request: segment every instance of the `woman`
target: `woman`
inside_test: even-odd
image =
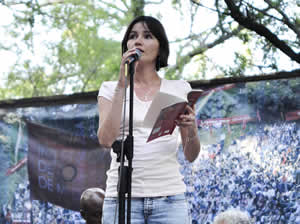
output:
[[[98,101],[99,109],[99,122],[98,137],[100,144],[106,147],[111,147],[116,140],[122,138],[122,133],[125,128],[125,136],[128,136],[128,123],[129,115],[128,106],[126,107],[125,122],[123,124],[123,102],[129,98],[129,88],[126,88],[128,78],[125,74],[126,64],[129,58],[135,54],[138,48],[142,53],[140,58],[135,64],[134,87],[134,118],[133,125],[134,147],[132,182],[131,223],[142,224],[160,223],[179,224],[190,223],[186,200],[184,196],[185,188],[179,169],[179,164],[176,156],[178,147],[177,138],[180,131],[185,156],[190,162],[196,158],[200,150],[200,143],[198,138],[194,107],[186,106],[187,113],[183,114],[176,120],[176,124],[179,128],[174,131],[172,135],[163,136],[147,143],[145,143],[152,129],[143,127],[143,120],[156,93],[160,91],[186,98],[191,88],[187,82],[180,80],[171,80],[161,79],[156,72],[162,67],[166,67],[169,54],[169,43],[162,24],[153,17],[142,16],[134,19],[128,27],[122,42],[122,56],[118,81],[112,81],[104,82],[99,91]],[[115,211],[117,207],[117,188],[119,163],[116,162],[116,154],[111,152],[112,160],[108,175],[106,192],[103,210],[103,224],[114,224]]]

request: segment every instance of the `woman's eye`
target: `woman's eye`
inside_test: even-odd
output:
[[[146,34],[145,37],[147,39],[152,39],[152,35],[150,34]]]
[[[128,38],[129,39],[134,39],[136,35],[134,34],[130,34]]]

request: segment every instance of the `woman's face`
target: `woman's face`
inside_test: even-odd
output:
[[[157,56],[159,55],[159,42],[156,38],[150,31],[145,23],[141,22],[139,22],[134,25],[128,37],[127,46],[128,49],[134,49],[132,48],[139,49],[142,53],[142,55],[140,60],[144,62],[150,62],[155,64]]]

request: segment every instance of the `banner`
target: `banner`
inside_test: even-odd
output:
[[[28,144],[29,148],[28,159],[28,168],[30,187],[31,198],[36,200],[47,201],[60,206],[73,210],[79,211],[79,203],[82,192],[86,189],[92,187],[97,187],[105,189],[106,173],[110,163],[109,151],[99,147],[99,142],[93,139],[80,136],[71,135],[58,129],[51,128],[37,124],[27,122],[28,134]]]
[[[215,86],[196,86],[205,90],[195,106],[201,150],[197,159],[192,163],[185,160],[182,148],[178,148],[178,160],[181,165],[180,170],[187,188],[186,195],[193,224],[212,223],[214,218],[218,213],[234,207],[248,212],[253,219],[253,223],[279,223],[298,224],[300,220],[300,196],[299,191],[300,169],[300,78],[294,78],[235,83]],[[11,217],[16,222],[30,220],[31,223],[48,223],[53,219],[58,223],[85,223],[78,211],[80,194],[85,188],[96,187],[105,188],[105,174],[111,159],[108,151],[100,147],[97,138],[97,131],[99,119],[96,98],[94,103],[84,103],[60,105],[52,105],[41,107],[9,109],[9,110],[0,109],[0,207],[0,217]]]

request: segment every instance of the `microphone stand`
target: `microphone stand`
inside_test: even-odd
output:
[[[119,224],[125,224],[125,206],[126,192],[127,194],[127,224],[131,224],[131,194],[132,174],[132,170],[133,148],[134,144],[133,143],[133,110],[134,88],[134,68],[135,63],[133,62],[129,64],[130,85],[129,112],[129,133],[125,141],[115,141],[112,146],[113,152],[117,153],[117,161],[120,162],[119,173],[118,193],[119,205]],[[124,166],[125,154],[128,161],[128,166]]]

